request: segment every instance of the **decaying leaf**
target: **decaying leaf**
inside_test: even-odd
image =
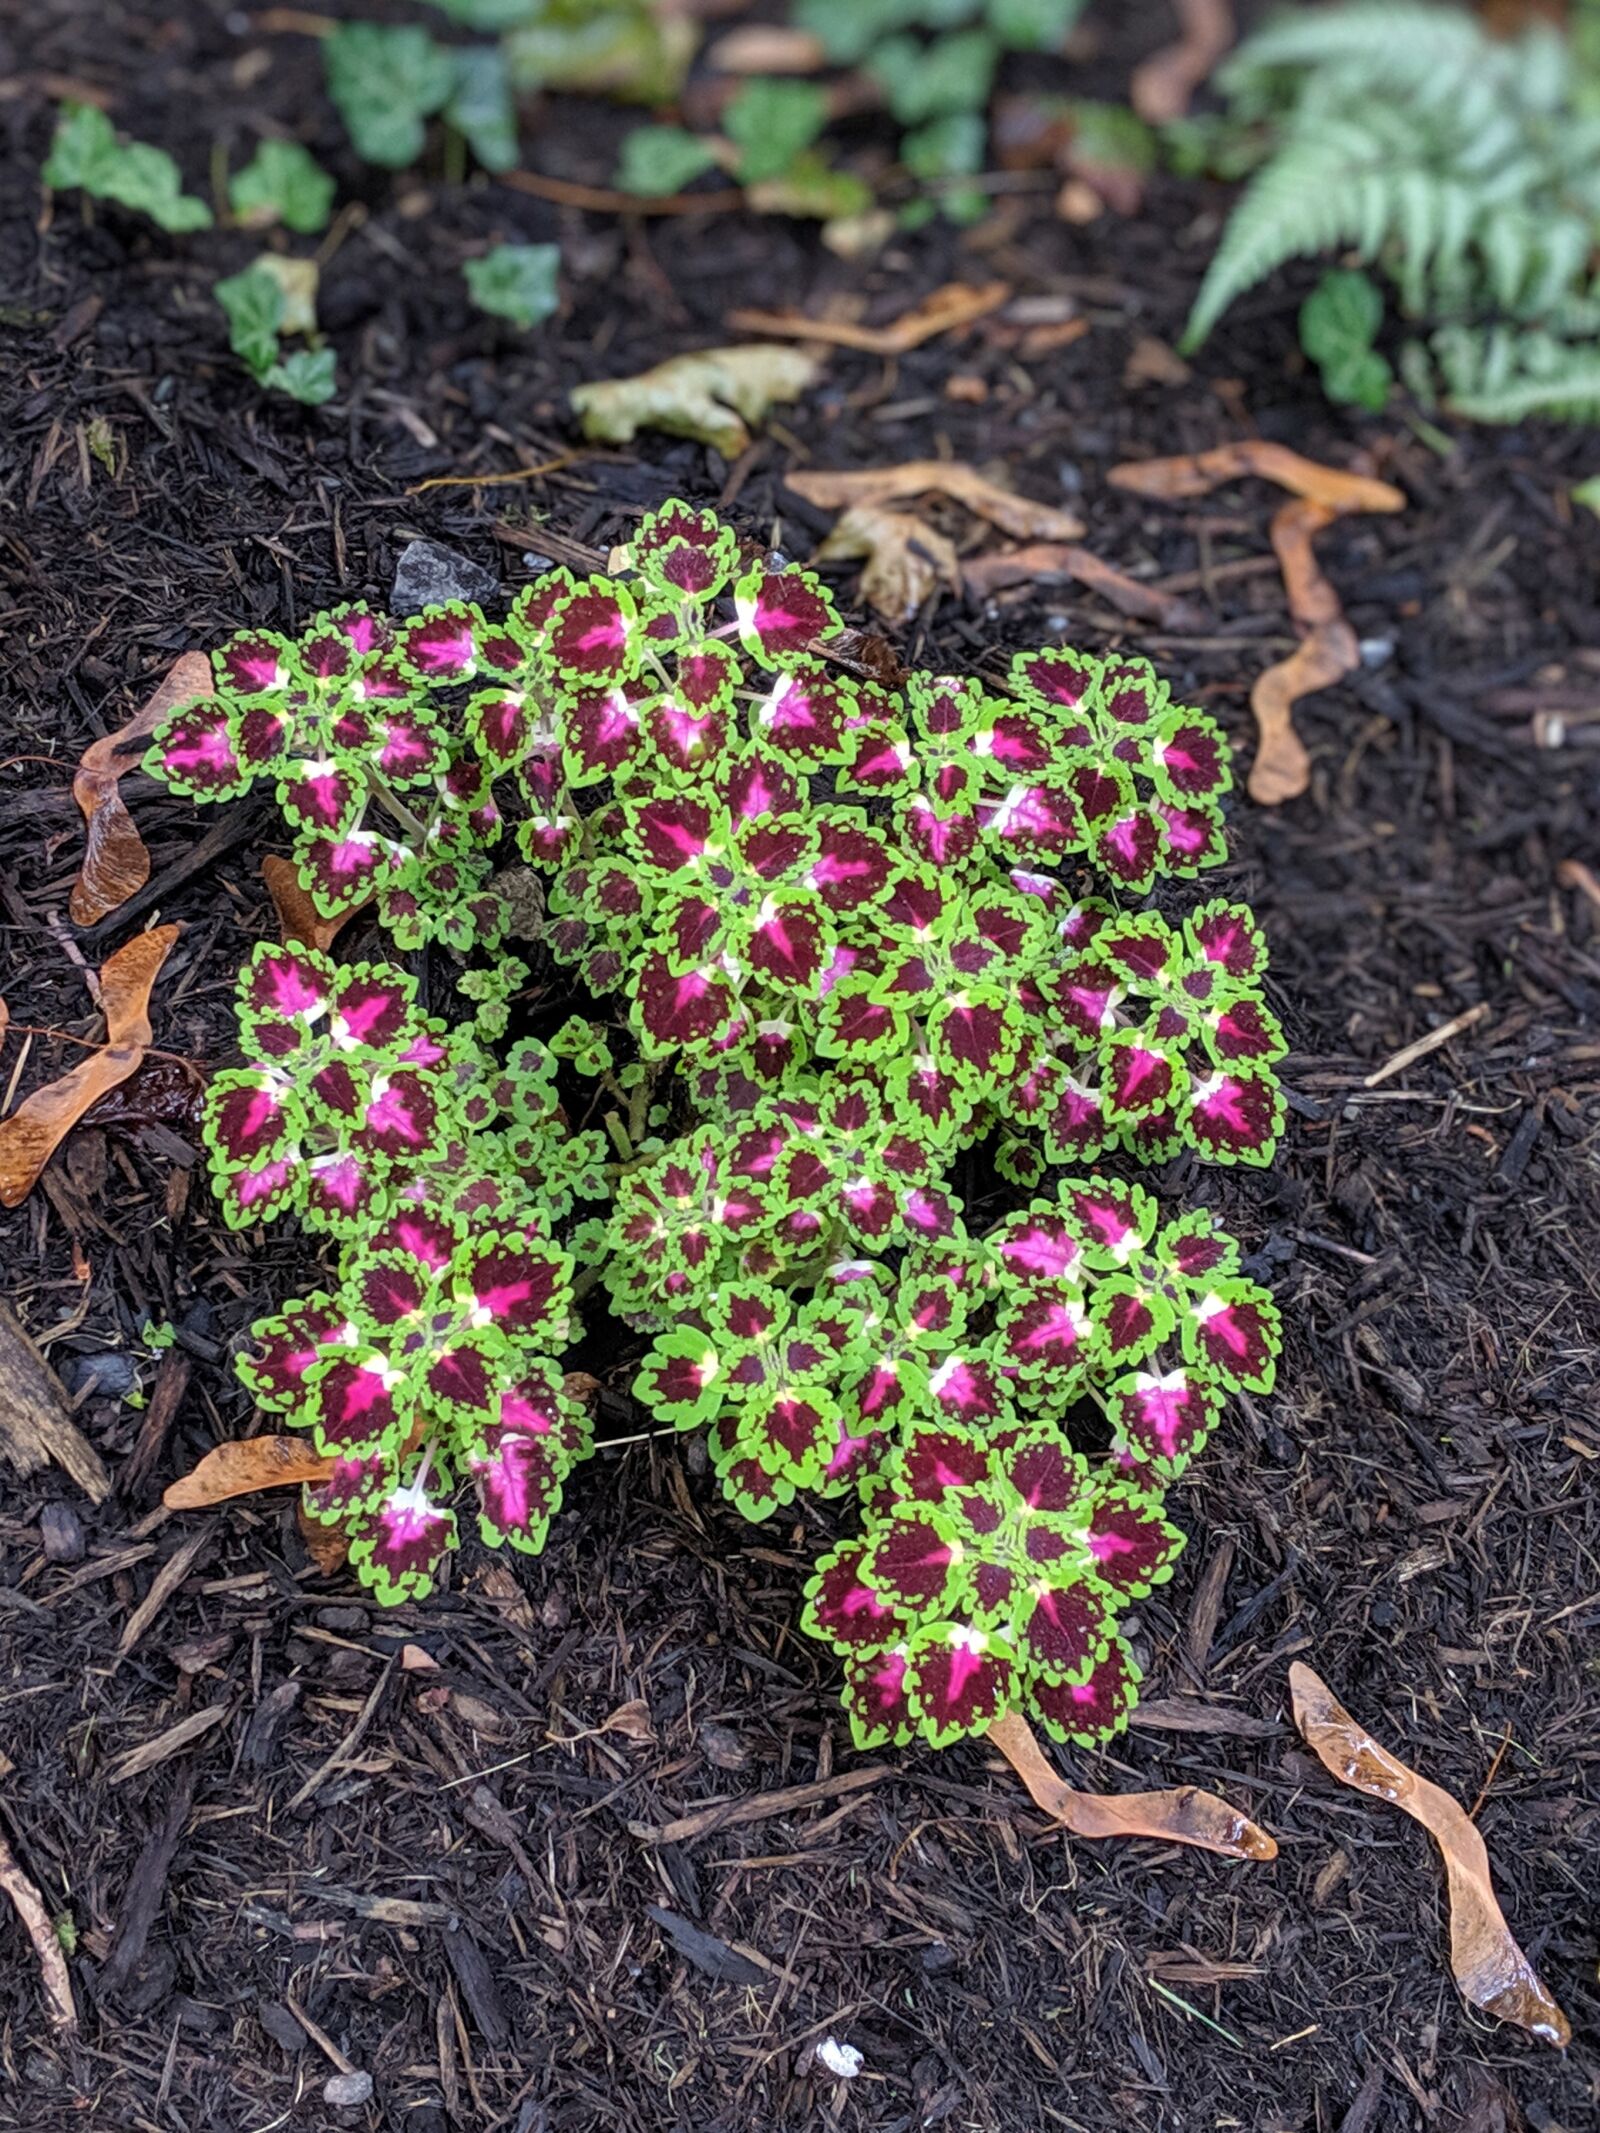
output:
[[[200,1509],[237,1497],[276,1487],[315,1483],[326,1478],[336,1462],[316,1452],[308,1436],[265,1435],[217,1444],[192,1469],[165,1489],[162,1502],[170,1509]]]
[[[652,428],[700,441],[732,460],[751,442],[749,425],[759,423],[775,404],[795,401],[816,382],[822,370],[819,360],[802,350],[772,343],[754,343],[733,348],[715,349],[674,358],[632,378],[598,382],[574,388],[570,397],[588,439],[619,444],[630,442],[641,428]]]
[[[1182,500],[1205,496],[1226,481],[1252,475],[1267,479],[1297,495],[1323,504],[1336,514],[1358,511],[1395,512],[1404,508],[1406,500],[1402,490],[1367,475],[1326,467],[1275,443],[1259,439],[1243,439],[1196,454],[1122,463],[1112,468],[1106,477],[1113,487],[1158,500]]]
[[[1018,540],[1073,541],[1084,533],[1083,523],[1068,511],[1038,503],[999,487],[967,463],[936,461],[916,461],[860,472],[837,470],[806,470],[787,473],[784,483],[801,497],[820,508],[843,509],[859,505],[874,507],[933,493],[948,495]]]
[[[1182,31],[1178,40],[1153,54],[1135,69],[1130,86],[1130,102],[1138,116],[1154,127],[1168,124],[1186,114],[1193,96],[1235,41],[1236,29],[1231,0],[1173,0]]]
[[[286,945],[295,941],[325,952],[344,927],[366,903],[361,904],[330,919],[321,916],[301,882],[298,868],[292,862],[277,855],[269,855],[261,861],[262,878],[271,898],[278,921],[281,941]]]
[[[1570,2041],[1570,2023],[1540,1982],[1508,1928],[1493,1889],[1488,1853],[1480,1833],[1458,1802],[1379,1745],[1309,1667],[1296,1662],[1289,1668],[1294,1719],[1306,1741],[1335,1779],[1357,1791],[1396,1806],[1427,1828],[1438,1844],[1445,1863],[1451,1916],[1451,1969],[1464,1996],[1472,2004],[1561,2048]]]
[[[118,782],[123,772],[137,767],[144,741],[173,709],[206,696],[212,687],[211,663],[203,653],[195,652],[180,656],[137,715],[115,733],[93,742],[83,755],[73,780],[73,795],[87,822],[86,854],[68,903],[73,923],[88,927],[118,908],[149,879],[151,859],[119,795]]]
[[[150,989],[181,928],[171,923],[136,937],[107,960],[99,974],[101,1001],[107,1024],[107,1043],[62,1078],[32,1093],[0,1127],[0,1205],[15,1206],[26,1196],[61,1141],[92,1104],[138,1069],[152,1036],[148,1010]]]
[[[988,1726],[987,1737],[1009,1761],[1037,1806],[1077,1835],[1090,1838],[1147,1837],[1206,1850],[1225,1857],[1263,1861],[1276,1857],[1278,1846],[1271,1835],[1219,1797],[1193,1787],[1117,1796],[1083,1793],[1066,1784],[1053,1772],[1025,1718],[1012,1711]]]
[[[1035,543],[991,556],[969,559],[962,567],[967,590],[980,598],[1014,585],[1080,582],[1098,593],[1121,612],[1171,629],[1184,628],[1199,617],[1182,598],[1137,581],[1082,547],[1071,543]]]
[[[1269,441],[1248,438],[1195,455],[1121,464],[1107,478],[1118,488],[1156,499],[1187,499],[1205,495],[1221,483],[1250,474],[1266,478],[1291,491],[1294,499],[1279,509],[1270,529],[1294,620],[1307,634],[1295,652],[1257,677],[1250,700],[1259,730],[1258,750],[1247,781],[1250,794],[1261,805],[1275,805],[1304,793],[1310,780],[1310,759],[1292,724],[1292,706],[1302,697],[1333,684],[1359,665],[1359,647],[1332,586],[1317,567],[1311,544],[1314,535],[1339,517],[1357,511],[1395,512],[1405,506],[1401,490],[1364,474],[1328,468]]]
[[[956,592],[960,585],[960,565],[952,542],[916,516],[859,504],[843,513],[815,555],[818,562],[864,557],[866,561],[861,580],[861,596],[878,613],[895,623],[908,622],[940,587]]]
[[[805,74],[818,70],[827,64],[827,49],[821,38],[803,29],[779,24],[749,23],[728,30],[720,36],[704,55],[710,68],[737,75]]]
[[[975,287],[955,283],[940,287],[889,324],[875,328],[840,320],[814,319],[798,311],[737,310],[729,316],[728,325],[735,330],[826,343],[873,354],[892,356],[907,354],[933,338],[991,313],[1007,301],[1013,291],[1007,282],[994,281]]]

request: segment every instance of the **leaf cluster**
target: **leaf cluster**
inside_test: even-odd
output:
[[[1096,1159],[1267,1162],[1283,1121],[1273,1066],[1286,1046],[1264,994],[1265,946],[1247,908],[1220,898],[1173,916],[1142,900],[1225,856],[1219,804],[1231,778],[1223,736],[1137,660],[1056,650],[1016,655],[1000,684],[918,673],[893,687],[842,661],[832,597],[814,574],[746,544],[709,514],[674,500],[647,516],[601,576],[552,571],[521,589],[503,621],[456,602],[396,625],[359,604],[316,617],[297,639],[247,630],[215,653],[211,694],[175,710],[153,737],[147,767],[176,789],[210,801],[271,785],[313,904],[331,918],[369,904],[400,950],[492,951],[456,978],[465,1016],[429,1013],[414,970],[261,947],[240,979],[241,1066],[214,1078],[205,1130],[225,1219],[239,1226],[290,1212],[337,1253],[337,1280],[264,1324],[246,1380],[340,1464],[313,1508],[357,1536],[356,1565],[384,1598],[419,1592],[454,1535],[449,1490],[477,1482],[483,1533],[533,1547],[583,1439],[572,1415],[533,1432],[524,1409],[551,1400],[586,1297],[645,1344],[634,1389],[661,1423],[702,1431],[729,1499],[758,1520],[806,1495],[859,1499],[862,1533],[820,1565],[808,1621],[843,1650],[858,1737],[949,1739],[1019,1707],[1080,1738],[1121,1723],[1137,1676],[1113,1617],[1167,1568],[1178,1541],[1157,1500],[1208,1436],[1227,1392],[1271,1386],[1276,1312],[1204,1212],[1165,1218],[1148,1192],[1087,1169]],[[541,991],[593,1003],[542,1040],[516,1033],[525,964],[494,955],[511,919],[497,860],[513,851],[541,883],[532,928]]]
[[[1350,0],[1345,5],[1287,16],[1249,37],[1218,74],[1236,122],[1270,144],[1228,223],[1194,305],[1184,346],[1196,347],[1235,300],[1290,258],[1339,251],[1388,280],[1401,313],[1416,329],[1401,351],[1400,371],[1418,394],[1476,419],[1513,420],[1537,411],[1583,418],[1600,400],[1600,370],[1591,351],[1600,320],[1600,280],[1593,267],[1600,226],[1600,114],[1581,54],[1551,25],[1538,22],[1514,38],[1495,38],[1471,12],[1441,5]],[[1329,275],[1301,314],[1302,340],[1333,397],[1371,408],[1383,405],[1393,374],[1374,346],[1382,308],[1376,286],[1359,273]]]

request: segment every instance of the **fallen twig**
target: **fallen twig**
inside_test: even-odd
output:
[[[78,2017],[63,1949],[36,1886],[22,1870],[4,1836],[0,1832],[0,1886],[12,1902],[36,1952],[51,2027],[60,2033],[76,2029]]]
[[[931,339],[991,313],[1005,303],[1013,292],[1009,283],[995,281],[975,287],[952,283],[935,291],[890,323],[880,327],[812,318],[796,310],[773,312],[742,308],[730,314],[727,324],[735,330],[773,337],[812,340],[873,354],[888,356],[907,354]]]

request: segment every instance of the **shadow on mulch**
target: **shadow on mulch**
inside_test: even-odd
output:
[[[931,611],[909,634],[920,663],[989,666],[1016,645],[1058,638],[1139,648],[1245,742],[1249,679],[1290,640],[1267,550],[1261,489],[1161,511],[1105,489],[1112,461],[1260,432],[1339,460],[1364,441],[1412,499],[1405,515],[1332,528],[1321,552],[1367,650],[1362,671],[1297,714],[1317,764],[1310,795],[1273,816],[1238,805],[1221,890],[1250,897],[1270,931],[1294,1128],[1271,1176],[1173,1175],[1164,1187],[1217,1205],[1282,1300],[1289,1341],[1275,1398],[1237,1406],[1175,1504],[1192,1542],[1177,1581],[1137,1611],[1154,1706],[1111,1755],[1074,1759],[1094,1785],[1200,1783],[1237,1797],[1281,1839],[1273,1868],[1063,1840],[980,1750],[898,1755],[860,1787],[825,1656],[794,1632],[812,1526],[745,1527],[675,1442],[618,1445],[581,1474],[546,1555],[532,1565],[467,1548],[438,1600],[383,1616],[315,1576],[276,1503],[197,1520],[154,1513],[164,1481],[249,1416],[228,1352],[266,1302],[314,1278],[298,1240],[231,1236],[214,1220],[181,1107],[83,1128],[0,1234],[13,1302],[64,1378],[122,1490],[45,1561],[38,1517],[65,1488],[7,1486],[0,1502],[4,1827],[48,1902],[75,1922],[82,2047],[52,2044],[15,1922],[0,1922],[0,2123],[31,2128],[502,2127],[513,2133],[810,2126],[1206,2129],[1581,2128],[1595,2111],[1596,1627],[1598,912],[1556,881],[1560,862],[1600,854],[1596,530],[1565,502],[1587,448],[1571,433],[1465,434],[1440,458],[1403,428],[1337,417],[1297,372],[1291,290],[1262,291],[1184,385],[1123,385],[1136,340],[1176,332],[1206,247],[1210,197],[1163,182],[1141,218],[1070,230],[1024,199],[965,242],[933,229],[848,272],[791,225],[734,220],[617,229],[478,183],[411,217],[379,190],[323,278],[344,396],[315,416],[256,395],[236,372],[205,285],[240,242],[218,235],[175,247],[116,216],[34,232],[48,107],[28,84],[8,102],[0,279],[37,318],[4,334],[1,752],[50,759],[0,770],[0,901],[12,1017],[45,1032],[89,1027],[64,902],[81,849],[66,768],[135,707],[174,655],[248,621],[288,627],[332,599],[386,595],[398,550],[418,532],[465,550],[513,587],[562,542],[604,548],[667,493],[718,501],[751,530],[803,553],[826,523],[782,490],[784,467],[953,455],[1003,463],[1030,494],[1079,501],[1098,551],[1126,569],[1196,574],[1206,628],[1163,638],[1074,593]],[[1091,333],[1028,366],[993,321],[892,364],[837,353],[822,388],[731,469],[655,437],[512,488],[416,487],[567,452],[566,388],[707,342],[736,302],[815,303],[856,277],[887,316],[955,273],[979,271],[1079,302]],[[1419,1832],[1330,1785],[1286,1726],[1286,1665],[1304,1654],[1398,1752],[1481,1808],[1512,1923],[1579,2033],[1564,2061],[1465,2011],[1446,1976],[1440,1879]],[[247,89],[230,70],[252,43],[196,6],[125,28],[118,122],[179,147],[189,105],[226,133],[315,106],[294,47]],[[157,996],[159,1044],[206,1062],[227,1055],[233,968],[267,923],[255,821],[231,850],[159,904],[190,923]],[[488,235],[561,239],[571,308],[530,338],[468,312],[458,263]],[[94,1374],[149,1315],[183,1329],[152,1427]],[[61,2],[35,8],[28,66],[103,80],[94,18]],[[811,1803],[695,1836],[652,1837],[702,1804],[820,1782]],[[135,777],[125,784],[161,877],[194,843],[193,815]],[[186,1754],[116,1786],[113,1760],[188,1712],[224,1713]],[[1363,1078],[1427,1028],[1481,1002],[1488,1015],[1460,1040],[1370,1092]],[[130,1612],[180,1546],[190,1568],[130,1653],[117,1652]],[[593,144],[557,112],[540,144],[546,167],[583,170]],[[848,2088],[811,2066],[809,2046],[832,2033],[864,2054]],[[348,2112],[321,2099],[341,2057],[376,2086]],[[70,1045],[32,1037],[27,1083],[71,1064]],[[1567,746],[1535,748],[1530,711],[1566,706]],[[111,426],[114,475],[87,448],[93,421]],[[360,187],[331,133],[316,148]]]

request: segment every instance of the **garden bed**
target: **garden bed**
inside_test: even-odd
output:
[[[1365,450],[1408,509],[1331,526],[1318,549],[1365,650],[1361,670],[1296,713],[1315,765],[1310,793],[1277,812],[1235,795],[1222,891],[1247,897],[1268,929],[1293,1115],[1276,1168],[1183,1180],[1239,1234],[1283,1309],[1287,1345],[1272,1398],[1237,1404],[1171,1505],[1191,1539],[1175,1581],[1137,1609],[1149,1701],[1111,1753],[1074,1760],[1101,1789],[1194,1783],[1229,1795],[1279,1837],[1273,1866],[1079,1842],[1046,1828],[992,1754],[851,1751],[825,1654],[795,1629],[816,1519],[745,1526],[680,1440],[635,1441],[627,1359],[601,1360],[603,1449],[535,1562],[464,1548],[448,1592],[385,1615],[309,1566],[284,1499],[159,1518],[160,1488],[250,1414],[227,1357],[253,1315],[313,1278],[304,1241],[228,1233],[211,1212],[183,1072],[158,1059],[71,1139],[38,1192],[0,1222],[6,1289],[117,1479],[97,1510],[57,1475],[0,1481],[0,1833],[78,1936],[82,2043],[51,2041],[22,1935],[0,1918],[1,2125],[475,2128],[1142,2127],[1580,2127],[1595,2111],[1596,1606],[1600,912],[1562,863],[1600,859],[1600,525],[1566,496],[1594,462],[1584,431],[1419,433],[1329,411],[1295,351],[1293,276],[1242,304],[1191,373],[1170,360],[1220,206],[1207,188],[1155,180],[1139,215],[1070,226],[1026,190],[964,237],[938,223],[851,267],[779,219],[584,216],[504,187],[364,177],[330,136],[313,144],[369,208],[324,266],[322,319],[339,351],[341,397],[312,414],[262,396],[231,359],[208,285],[239,262],[221,234],[184,244],[59,196],[43,231],[35,176],[63,80],[103,80],[100,11],[48,4],[0,57],[7,147],[0,215],[0,623],[0,860],[7,1078],[29,1042],[22,1087],[66,1069],[91,1021],[82,979],[152,906],[79,936],[65,908],[83,844],[68,779],[81,748],[131,715],[178,653],[388,590],[408,539],[434,538],[516,588],[543,557],[601,558],[651,504],[682,494],[805,556],[831,523],[784,488],[785,471],[956,456],[1082,515],[1104,561],[1184,587],[1191,624],[1137,624],[1074,585],[935,606],[905,634],[910,663],[993,671],[1014,646],[1061,640],[1142,651],[1249,752],[1249,683],[1293,644],[1257,482],[1164,506],[1107,487],[1112,464],[1260,435],[1341,466]],[[950,281],[992,278],[1032,300],[894,359],[834,350],[821,381],[731,467],[648,432],[627,451],[580,446],[567,390],[724,340],[736,306],[821,308],[848,287],[888,319]],[[1291,1657],[1311,1662],[1394,1750],[1478,1809],[1513,1927],[1578,2032],[1564,2058],[1464,2011],[1447,1977],[1440,1878],[1418,1832],[1327,1782],[1286,1719]],[[209,820],[129,778],[165,918],[189,922],[155,997],[155,1045],[202,1064],[227,1058],[234,969],[272,920],[259,872],[268,820],[241,802],[208,865],[172,879]],[[253,33],[197,5],[122,25],[116,121],[181,153],[202,109],[209,132],[312,107],[306,40]],[[459,264],[489,236],[562,243],[564,312],[525,336],[469,310]],[[554,104],[537,135],[542,169],[603,179],[615,114]],[[182,1329],[136,1410],[104,1376],[146,1315]],[[122,1778],[116,1761],[193,1710],[224,1715],[180,1755]],[[1366,1079],[1415,1038],[1481,1005],[1459,1037],[1369,1089]],[[348,2120],[320,2101],[339,2055],[374,2081]],[[188,1568],[129,1650],[128,1618],[180,1548]],[[83,1529],[46,1563],[39,1508],[61,1501]],[[811,2059],[829,2035],[863,2054],[848,2087]]]

